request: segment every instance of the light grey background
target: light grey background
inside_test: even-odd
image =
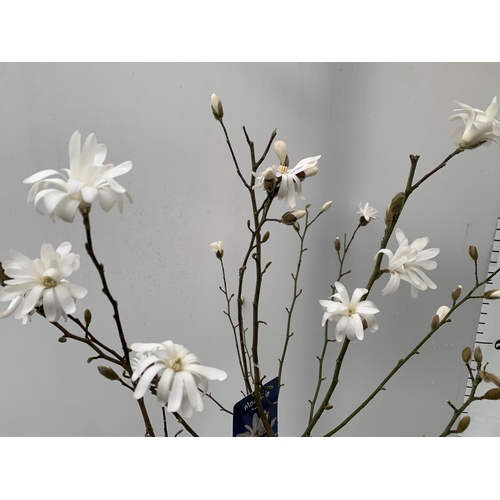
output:
[[[6,260],[12,247],[35,259],[44,240],[56,245],[68,239],[82,258],[82,267],[71,279],[89,290],[88,297],[78,302],[78,313],[92,309],[94,333],[119,348],[109,305],[100,291],[99,279],[84,249],[84,233],[79,215],[72,224],[39,215],[26,201],[28,189],[21,180],[42,169],[67,167],[69,137],[77,128],[85,138],[92,131],[108,148],[109,162],[133,161],[133,171],[119,179],[135,199],[120,214],[116,207],[106,214],[96,205],[92,211],[95,251],[107,270],[110,288],[118,300],[128,341],[159,342],[169,339],[185,345],[207,365],[224,369],[229,375],[227,381],[211,383],[210,389],[225,407],[233,407],[242,390],[230,327],[224,315],[219,263],[208,249],[211,242],[223,239],[230,290],[236,292],[237,270],[249,241],[246,220],[251,217],[248,196],[235,173],[222,131],[210,112],[210,94],[216,92],[224,104],[226,125],[244,173],[249,176],[249,157],[241,126],[245,125],[260,154],[274,128],[287,144],[292,165],[305,157],[321,154],[319,175],[305,181],[302,188],[314,214],[330,198],[334,205],[310,230],[301,283],[304,291],[297,305],[279,409],[280,435],[291,436],[303,432],[317,375],[317,356],[322,346],[321,309],[317,300],[328,297],[338,269],[332,241],[356,228],[358,203],[368,201],[383,213],[392,196],[404,188],[409,166],[408,154],[421,154],[416,180],[440,163],[455,148],[449,134],[455,125],[447,122],[457,99],[484,110],[499,91],[500,66],[496,64],[270,64],[4,64],[0,65],[0,204],[1,216],[0,260]],[[399,224],[410,240],[429,235],[431,247],[441,247],[437,269],[429,274],[439,287],[411,300],[409,284],[403,283],[395,296],[381,297],[386,276],[376,284],[370,297],[379,308],[379,331],[349,348],[332,409],[317,427],[316,436],[331,429],[355,408],[428,331],[430,320],[439,306],[450,303],[450,293],[459,283],[467,290],[473,283],[473,266],[466,250],[473,243],[480,249],[481,277],[485,275],[499,208],[500,152],[496,145],[463,153],[412,195]],[[0,368],[0,436],[140,436],[144,431],[138,408],[129,391],[99,376],[96,363],[85,363],[92,352],[80,343],[57,343],[58,331],[39,317],[25,327],[11,317],[0,322],[2,353]],[[435,435],[441,432],[452,414],[445,400],[462,403],[466,374],[459,353],[475,339],[480,301],[466,305],[402,370],[375,399],[340,435],[383,436]],[[291,228],[273,224],[264,257],[274,262],[265,277],[262,306],[261,365],[269,379],[275,376],[284,338],[285,308],[289,303],[299,241]],[[359,231],[346,265],[354,271],[342,281],[350,291],[367,283],[385,224],[381,218]],[[231,419],[206,398],[205,411],[192,417],[190,424],[203,436],[231,436]],[[152,395],[146,400],[158,434],[161,430],[160,412]],[[328,355],[330,375],[339,346],[332,343]],[[278,217],[286,210],[283,204],[275,202],[270,215]],[[180,427],[172,418],[169,429],[173,433]],[[276,163],[272,152],[264,165]]]

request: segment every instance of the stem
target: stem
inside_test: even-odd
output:
[[[447,162],[452,158],[463,151],[460,147],[451,154],[433,170],[427,174],[419,181],[413,185],[413,180],[419,159],[419,155],[410,155],[410,168],[401,209],[396,214],[392,214],[392,219],[390,223],[386,228],[385,232],[380,245],[380,250],[385,249],[395,229],[397,223],[404,207],[413,191],[419,187],[422,183],[438,171],[446,166]],[[322,404],[304,432],[303,436],[308,436],[313,427],[329,404],[329,400],[338,382],[338,377],[343,360],[350,341],[346,338],[344,342],[338,358],[333,379]],[[379,251],[373,271],[366,286],[367,292],[361,300],[366,300],[376,280],[382,276],[381,266],[383,255]]]
[[[91,341],[105,350],[109,353],[116,357],[121,362],[123,362],[123,357],[118,354],[118,353],[101,342],[93,335],[89,331],[87,327],[81,322],[81,320],[71,315],[67,317],[80,327],[85,333],[86,337],[88,337]]]
[[[179,413],[175,412],[173,412],[173,414],[179,423],[194,437],[199,437],[199,436],[189,425],[182,417]]]
[[[479,385],[481,382],[481,378],[479,375],[474,379],[476,380],[472,379],[472,389],[470,395],[460,408],[455,408],[454,413],[448,424],[440,435],[439,437],[446,437],[452,433],[451,428],[459,417],[464,411],[467,407],[475,401],[481,400],[481,397],[475,397],[475,394]]]
[[[292,317],[296,301],[302,292],[302,289],[297,292],[298,284],[298,280],[301,268],[303,254],[307,250],[304,246],[306,234],[308,229],[318,218],[323,212],[320,212],[309,224],[308,219],[309,217],[308,206],[306,206],[305,226],[302,234],[297,230],[297,234],[300,240],[300,244],[299,255],[295,274],[292,273],[292,278],[294,283],[293,288],[293,298],[290,307],[286,309],[287,313],[287,322],[285,340],[281,357],[279,359],[278,382],[278,386],[280,389],[282,385],[282,374],[284,362],[290,338],[294,335],[291,331],[291,327]]]
[[[146,437],[155,437],[155,434],[145,405],[144,398],[141,398],[137,400],[145,425],[146,429]]]
[[[417,354],[420,348],[431,338],[433,334],[443,326],[454,311],[468,300],[470,299],[475,290],[486,283],[500,271],[500,268],[488,276],[485,280],[474,286],[466,296],[459,302],[453,305],[448,313],[437,327],[431,330],[415,347],[405,358],[400,359],[396,365],[378,386],[362,404],[347,417],[344,421],[331,431],[324,436],[327,437],[331,436],[337,432],[342,428],[360,412],[380,391],[384,389],[385,384],[401,369],[404,364],[416,354]]]
[[[166,413],[165,408],[163,405],[161,408],[163,420],[164,433],[164,437],[168,437],[168,433],[167,424]]]
[[[198,388],[198,390],[204,394],[216,404],[216,405],[221,409],[219,410],[227,413],[231,415],[233,415],[233,412],[230,411],[223,407],[211,394],[212,393],[204,393],[204,391]]]
[[[84,225],[85,227],[87,242],[85,246],[87,251],[99,274],[103,286],[102,290],[110,302],[113,308],[113,315],[117,328],[124,356],[124,361],[123,365],[126,371],[132,375],[132,371],[130,363],[129,349],[126,341],[121,322],[118,307],[118,302],[113,297],[108,287],[103,264],[99,262],[93,249],[90,222],[90,208],[86,211],[82,211]]]
[[[271,205],[272,199],[264,209],[260,222],[255,195],[253,188],[254,182],[254,177],[252,180],[252,188],[250,193],[253,213],[255,231],[253,233],[255,240],[255,252],[253,256],[255,262],[256,278],[253,305],[253,324],[252,347],[252,359],[254,378],[254,395],[259,415],[263,423],[267,436],[274,437],[275,435],[265,413],[260,396],[261,380],[258,351],[259,315],[259,306],[262,281],[262,268],[261,264],[262,256],[261,228],[265,221],[269,209]],[[252,166],[252,172],[257,171],[257,165],[255,159],[254,143],[250,140],[245,128],[243,128],[250,150]]]
[[[416,189],[426,180],[433,175],[438,171],[446,166],[447,162],[455,156],[463,152],[465,150],[459,147],[452,153],[440,164],[434,169],[430,172],[422,177],[419,181],[412,186],[410,186],[410,189],[409,193],[413,192]],[[408,193],[408,188],[409,186],[407,186],[407,191]]]
[[[86,344],[98,354],[98,358],[101,358],[118,365],[123,366],[122,360],[113,358],[104,353],[100,348],[95,345],[92,340],[88,338],[80,337],[71,333],[64,327],[58,323],[53,322],[53,325],[59,330],[63,333],[63,337],[71,339]],[[44,312],[43,314],[40,309],[36,312],[45,318]]]
[[[238,360],[244,381],[247,373],[247,369],[243,366],[242,356],[245,356],[245,354],[240,352],[238,345],[238,340],[237,327],[234,323],[232,318],[231,311],[230,302],[233,296],[229,296],[227,290],[227,284],[225,270],[222,258],[219,258],[220,261],[222,272],[224,288],[220,288],[224,295],[226,299],[227,307],[227,311],[225,311],[231,325],[233,332]],[[241,300],[240,298],[237,300]]]

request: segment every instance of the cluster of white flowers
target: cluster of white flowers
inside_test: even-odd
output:
[[[11,301],[8,309],[0,314],[0,318],[4,318],[16,312],[15,319],[21,319],[24,325],[30,320],[35,307],[43,306],[43,310],[47,319],[52,322],[58,321],[62,315],[64,319],[76,310],[75,299],[86,297],[87,289],[69,282],[65,279],[80,267],[80,256],[71,252],[71,243],[64,242],[55,251],[51,244],[47,243],[42,244],[40,255],[39,259],[32,260],[16,250],[9,251],[13,260],[1,263],[5,273],[11,279],[5,280],[5,287],[0,290],[0,301]]]

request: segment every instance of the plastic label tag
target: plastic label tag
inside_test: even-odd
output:
[[[263,437],[267,436],[264,425],[259,416],[256,401],[253,394],[244,398],[234,405],[233,412],[233,437]],[[260,388],[262,404],[267,417],[273,431],[277,436],[278,426],[277,418],[278,414],[278,377],[265,384]]]

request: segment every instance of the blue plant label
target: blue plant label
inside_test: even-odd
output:
[[[267,436],[264,425],[259,415],[255,398],[252,393],[235,404],[233,410],[233,437],[263,437]],[[278,395],[279,391],[278,384],[278,376],[276,378],[264,384],[261,388],[261,402],[273,431],[277,436],[278,426]]]

